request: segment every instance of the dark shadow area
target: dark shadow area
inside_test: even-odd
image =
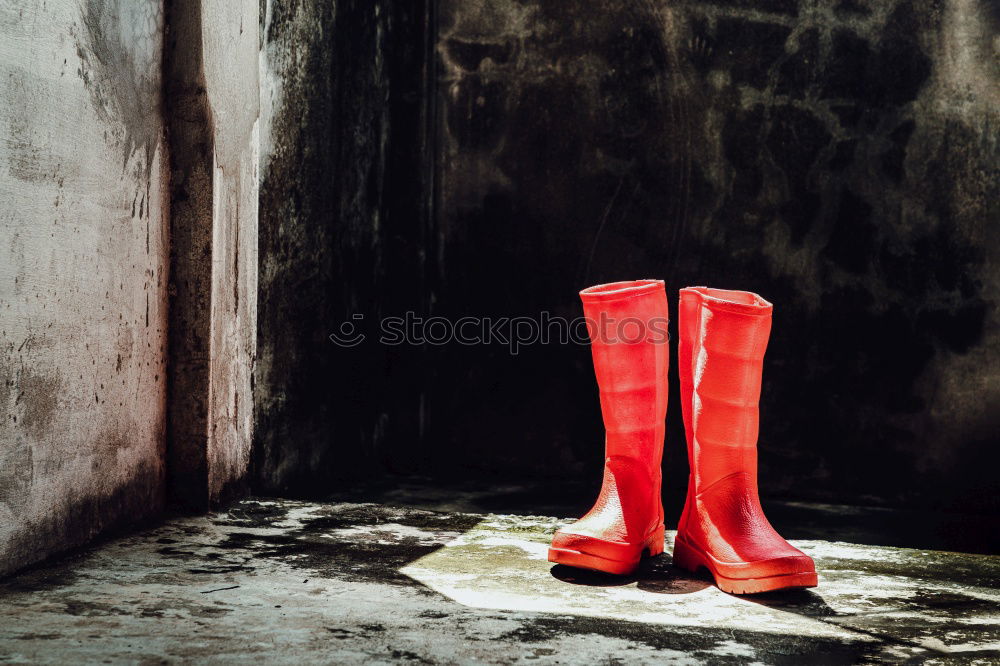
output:
[[[798,614],[810,618],[819,619],[839,615],[836,611],[829,606],[817,592],[811,589],[791,590],[744,595],[741,598],[753,603],[779,610]]]
[[[1000,516],[910,510],[890,508],[819,504],[775,500],[764,502],[766,512],[772,523],[787,539],[814,539],[871,545],[985,554],[1000,554]]]
[[[641,562],[638,574],[637,585],[638,589],[659,594],[688,594],[702,590],[713,585],[712,579],[700,571],[693,574],[673,566],[671,553],[667,552],[656,557],[646,559]]]
[[[269,162],[261,177],[261,256],[254,491],[316,499],[364,474],[423,474],[496,486],[498,471],[511,476],[595,479],[603,455],[601,418],[589,350],[581,344],[525,344],[515,356],[505,342],[380,344],[379,323],[383,317],[504,318],[578,317],[580,288],[600,282],[650,276],[666,279],[675,335],[677,288],[695,284],[756,291],[776,305],[761,394],[760,481],[764,495],[828,504],[874,504],[909,510],[997,515],[998,393],[997,210],[996,148],[987,100],[968,99],[968,114],[939,114],[954,98],[940,83],[951,77],[950,22],[932,3],[898,0],[876,12],[850,1],[817,15],[801,0],[769,0],[751,12],[749,3],[705,1],[497,2],[350,0],[336,6],[312,1],[271,13],[262,43],[275,54],[286,105],[274,111]],[[996,552],[979,519],[901,514],[897,522],[873,514],[817,517],[805,509],[786,528],[862,543]],[[969,78],[995,84],[997,70],[987,69],[996,19],[987,0],[971,0],[960,13],[969,26],[985,26],[954,45],[969,64]],[[668,511],[678,511],[687,470],[674,361],[671,379],[665,460]],[[366,342],[338,348],[326,337],[363,315]],[[508,493],[488,510],[512,510],[518,493]],[[556,508],[542,493],[535,505]]]
[[[419,476],[385,476],[354,483],[326,497],[330,501],[368,501],[441,511],[455,511],[475,513],[504,513],[520,515],[579,516],[591,507],[600,479],[597,475],[587,482],[572,480],[527,481],[523,478],[508,477],[480,478],[461,480],[450,478]]]
[[[990,601],[960,594],[919,594],[905,600],[899,600],[899,609],[894,613],[857,611],[853,612],[839,612],[830,607],[816,591],[812,589],[765,593],[741,596],[742,600],[784,612],[793,613],[872,638],[881,650],[896,646],[911,650],[926,650],[939,658],[949,654],[949,650],[941,650],[929,646],[923,634],[914,630],[913,624],[892,615],[936,617],[938,622],[959,619],[970,629],[978,625],[977,619],[984,613],[989,612],[993,605]],[[1000,652],[988,649],[962,651],[962,663],[976,663],[978,658],[996,659]]]
[[[1000,516],[993,516],[798,502],[764,499],[765,514],[778,531],[787,539],[837,541],[856,544],[986,554],[1000,554]],[[578,517],[590,509],[599,489],[598,469],[590,480],[532,479],[496,477],[488,481],[477,480],[459,481],[426,477],[384,477],[354,485],[327,498],[339,501],[368,501],[440,511]],[[673,484],[676,490],[664,499],[668,530],[674,528],[682,507],[684,484]]]
[[[550,568],[550,574],[555,578],[563,582],[588,587],[618,587],[632,584],[637,581],[637,576],[633,574],[622,576],[614,575],[602,572],[576,568],[560,564],[556,564]]]
[[[274,534],[262,534],[250,531],[230,533],[217,547],[224,550],[250,552],[256,557],[277,559],[296,568],[326,577],[346,581],[411,585],[414,581],[399,571],[402,567],[432,553],[479,522],[480,516],[463,514],[421,511],[401,512],[385,506],[373,504],[357,504],[304,520],[300,528],[283,530]],[[250,528],[267,527],[281,522],[288,512],[245,500],[217,524]],[[415,535],[399,536],[379,526],[388,523],[427,531],[426,539]],[[173,545],[160,550],[167,557],[173,553]],[[348,532],[338,535],[340,529]]]
[[[628,576],[620,576],[558,564],[551,567],[550,574],[555,578],[566,583],[588,587],[619,587],[634,584],[639,590],[661,594],[688,594],[702,590],[714,584],[708,576],[693,575],[672,566],[670,554],[666,553],[655,557],[644,557],[636,571]]]

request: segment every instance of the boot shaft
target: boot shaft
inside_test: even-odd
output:
[[[693,492],[698,493],[720,480],[737,473],[747,474],[746,482],[756,488],[756,447],[759,423],[759,401],[763,360],[770,331],[772,305],[758,295],[745,292],[693,287],[681,290],[679,310],[679,340],[678,356],[682,406],[687,440]]]
[[[669,359],[668,314],[664,282],[657,280],[641,280],[594,286],[580,292],[591,340],[591,348],[600,397],[602,414],[607,435],[606,457],[624,457],[654,461],[657,475],[662,452],[667,402],[667,376]]]

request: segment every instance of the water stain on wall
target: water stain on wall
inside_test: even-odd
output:
[[[4,130],[2,140],[7,149],[6,165],[12,177],[22,181],[41,184],[47,181],[61,188],[65,179],[64,164],[50,144],[49,138],[52,134],[70,131],[69,125],[75,120],[57,117],[43,127],[36,121],[39,115],[60,92],[57,82],[33,76],[25,69],[15,69],[9,73],[6,79],[6,109]]]
[[[14,437],[0,448],[0,519],[18,514],[23,508],[29,496],[28,492],[33,478],[32,453],[30,445],[21,437]],[[10,364],[6,358],[0,358],[0,418],[13,421],[16,417],[14,402],[18,391],[16,377]]]
[[[31,496],[30,491],[34,479],[32,447],[22,438],[12,442],[8,442],[0,451],[0,519],[8,512],[13,517],[21,514]]]
[[[48,435],[54,418],[58,411],[61,382],[59,375],[44,375],[36,373],[25,367],[21,367],[14,389],[18,394],[14,402],[22,406],[21,425],[32,439],[41,439]]]
[[[0,409],[5,416],[9,417],[10,412],[8,403],[13,393],[14,380],[11,373],[10,369],[5,360],[0,360]]]
[[[18,515],[24,508],[30,496],[29,492],[34,476],[32,448],[28,437],[17,433],[16,428],[23,425],[31,436],[37,436],[40,430],[47,428],[53,415],[55,395],[46,384],[34,375],[25,375],[25,368],[16,369],[10,360],[9,349],[3,349],[4,357],[0,359],[0,414],[8,423],[0,424],[5,429],[14,426],[13,436],[6,439],[0,450],[0,518]]]
[[[138,153],[144,160],[144,171],[139,172],[148,182],[153,164],[153,155],[161,136],[161,96],[159,70],[161,58],[163,27],[163,9],[160,0],[81,0],[81,24],[72,30],[81,64],[79,73],[90,95],[92,103],[101,118],[111,126],[121,128],[115,139],[121,150],[124,168],[132,156]]]

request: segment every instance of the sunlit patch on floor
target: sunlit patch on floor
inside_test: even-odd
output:
[[[1000,592],[985,578],[959,580],[975,558],[975,570],[983,574],[1000,569],[1000,558],[802,540],[795,543],[815,559],[820,569],[820,588],[745,596],[725,595],[706,577],[693,577],[671,566],[669,552],[674,533],[667,533],[668,551],[662,556],[644,561],[636,575],[618,577],[551,564],[547,559],[548,544],[560,521],[552,518],[490,515],[452,541],[402,568],[401,572],[462,605],[477,608],[569,615],[665,625],[725,629],[831,639],[864,645],[890,640],[899,656],[925,650],[941,653],[996,650],[993,632],[1000,615]]]
[[[221,514],[176,518],[144,532],[128,535],[0,582],[0,663],[64,663],[256,660],[267,664],[424,662],[435,663],[813,663],[817,654],[830,664],[949,656],[992,663],[1000,660],[996,638],[1000,617],[1000,557],[798,540],[794,543],[816,558],[822,581],[815,591],[735,597],[720,592],[707,578],[691,577],[671,566],[669,555],[647,560],[634,577],[615,577],[550,564],[546,558],[550,535],[563,522],[555,518],[423,510],[386,504],[255,499],[237,503]]]

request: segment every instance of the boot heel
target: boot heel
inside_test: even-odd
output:
[[[674,542],[673,553],[673,565],[691,572],[695,572],[701,567],[706,566],[699,554],[683,542],[680,537],[676,537]]]
[[[663,553],[664,551],[664,543],[665,539],[664,534],[664,527],[661,523],[654,531],[648,539],[646,546],[650,557],[654,557]]]

